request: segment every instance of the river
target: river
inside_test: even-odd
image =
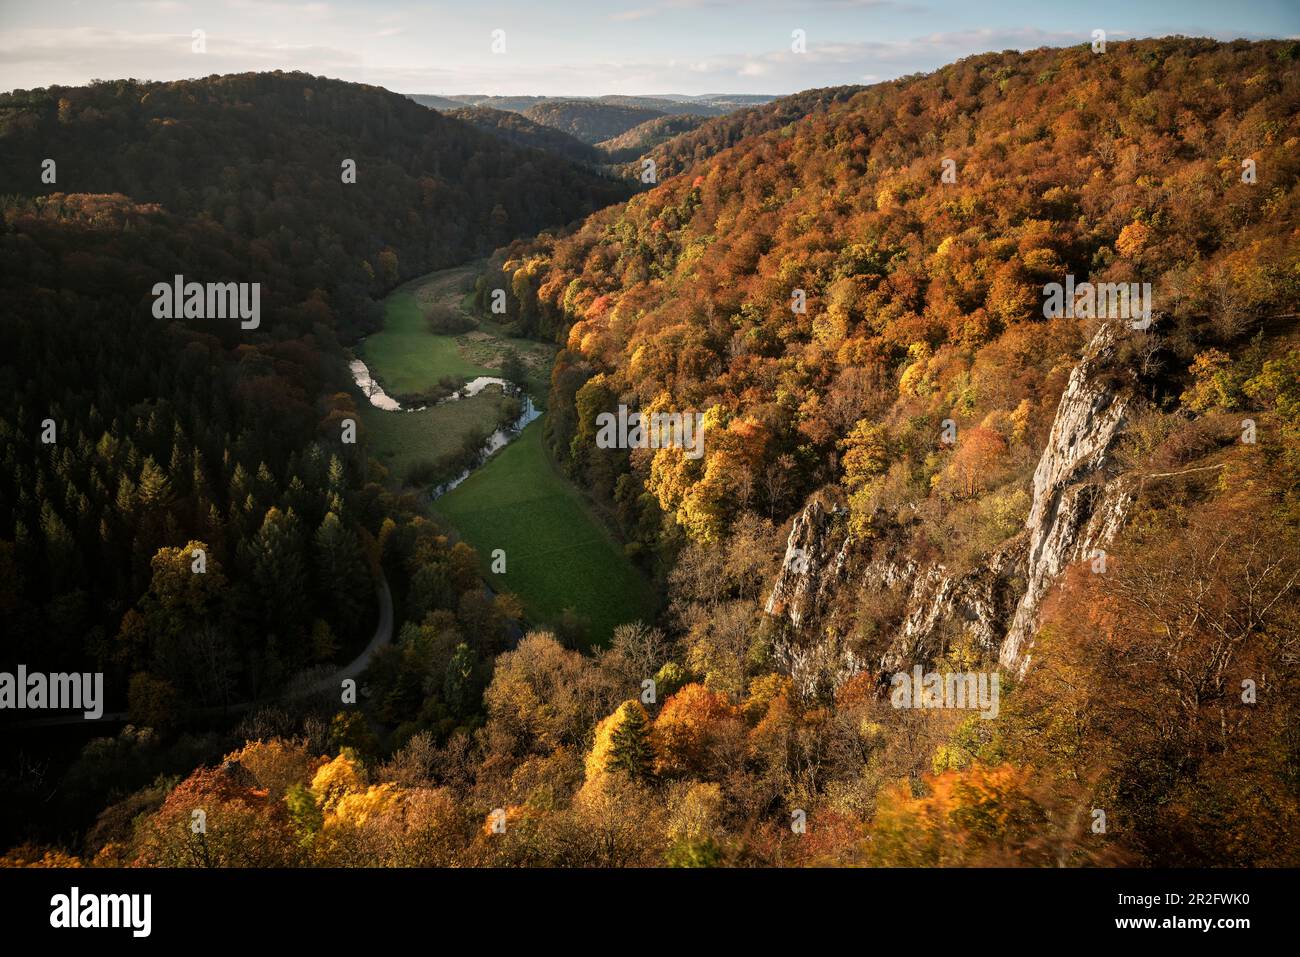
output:
[[[375,408],[388,412],[423,412],[437,405],[457,401],[477,395],[489,386],[498,386],[504,394],[519,396],[522,403],[522,413],[510,426],[494,431],[483,445],[474,464],[456,477],[433,488],[430,493],[431,499],[435,499],[457,487],[493,454],[515,439],[526,426],[541,416],[541,412],[536,408],[531,396],[499,377],[481,376],[471,380],[454,393],[431,406],[406,407],[385,392],[382,386],[374,379],[364,361],[355,357],[348,365],[357,386]]]

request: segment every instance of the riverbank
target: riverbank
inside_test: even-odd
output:
[[[523,428],[538,415],[528,396],[508,396],[503,380],[481,377],[475,382],[483,384],[471,393],[455,393],[437,403],[406,409],[382,391],[366,394],[371,401],[358,405],[362,429],[373,456],[388,470],[391,481],[413,487],[444,486],[455,481],[508,441],[511,433]],[[368,377],[363,363],[353,362],[353,375],[359,386]]]
[[[386,327],[359,344],[351,372],[365,400],[358,404],[367,443],[394,485],[421,489],[429,496],[431,512],[479,553],[485,579],[497,592],[510,592],[521,598],[529,625],[545,627],[566,623],[580,645],[607,644],[615,625],[638,619],[649,620],[657,606],[653,589],[579,493],[555,467],[544,445],[542,413],[529,393],[514,396],[498,376],[506,356],[512,351],[524,358],[530,384],[538,390],[548,381],[554,346],[511,338],[493,324],[477,317],[473,331],[456,336],[433,334],[423,316],[430,310],[456,310],[468,316],[467,294],[477,267],[469,265],[424,276],[395,291],[385,303]],[[401,399],[426,395],[465,383],[471,387],[433,403],[420,399],[408,404]],[[469,452],[467,463],[449,474],[430,465]],[[506,573],[493,571],[493,553],[504,550]]]

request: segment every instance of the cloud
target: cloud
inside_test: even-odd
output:
[[[320,2],[292,2],[292,0],[242,0],[226,0],[226,6],[234,10],[260,16],[269,15],[283,17],[319,19],[331,16],[333,11],[329,4]]]
[[[901,0],[660,0],[652,6],[609,15],[611,20],[632,20],[667,12],[712,9],[726,10],[736,8],[743,8],[750,11],[757,9],[766,12],[795,13],[818,10],[873,9],[890,9],[924,13],[928,8],[920,4]]]
[[[0,34],[0,89],[32,84],[27,76],[39,76],[39,85],[73,85],[88,82],[86,63],[92,63],[95,78],[173,79],[223,73],[279,69],[338,75],[356,71],[362,64],[359,55],[319,45],[247,40],[208,30],[206,37],[207,53],[193,53],[191,34],[150,33],[89,27],[61,29],[16,29]]]
[[[150,13],[158,14],[167,13],[176,13],[188,9],[187,4],[170,0],[128,0],[128,2],[118,3],[117,6],[135,8]]]
[[[255,70],[295,70],[384,86],[401,92],[572,95],[728,92],[778,94],[819,87],[872,82],[929,70],[980,52],[1080,44],[1090,41],[1090,30],[1049,30],[1021,27],[939,31],[905,38],[853,41],[812,28],[808,32],[806,53],[795,54],[788,45],[711,53],[707,49],[685,56],[669,47],[660,58],[650,51],[622,59],[597,52],[618,47],[593,45],[587,55],[567,58],[483,57],[452,49],[435,58],[401,17],[389,16],[344,23],[335,19],[328,30],[278,30],[298,43],[275,42],[273,30],[248,38],[208,28],[206,54],[192,54],[188,28],[175,23],[176,33],[85,27],[9,29],[0,34],[0,88],[81,84],[92,78],[172,79]],[[328,17],[330,4],[273,2],[270,9]],[[227,0],[234,6],[256,0]],[[1127,34],[1111,29],[1113,40]],[[677,6],[693,0],[668,0]]]

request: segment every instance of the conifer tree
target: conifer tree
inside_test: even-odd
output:
[[[344,526],[335,513],[329,512],[314,535],[314,542],[318,591],[321,601],[331,612],[341,634],[348,636],[360,622],[370,588],[370,577],[354,532]]]

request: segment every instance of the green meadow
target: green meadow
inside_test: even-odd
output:
[[[385,301],[385,324],[383,330],[368,337],[358,351],[373,377],[395,398],[426,393],[446,377],[461,383],[479,376],[497,375],[508,348],[517,351],[530,371],[530,380],[547,381],[554,351],[548,344],[507,337],[496,324],[477,318],[474,329],[454,336],[430,333],[424,316],[434,307],[451,308],[473,318],[468,299],[478,267],[464,266],[425,275],[395,290]],[[375,455],[398,483],[419,485],[428,483],[413,480],[411,472],[421,466],[437,465],[460,449],[471,433],[489,434],[497,428],[503,400],[500,390],[491,385],[474,397],[433,406],[421,412],[386,412],[366,402],[358,402],[362,425]]]
[[[435,501],[432,510],[480,553],[486,580],[495,590],[512,592],[521,599],[531,625],[553,624],[569,608],[586,624],[589,642],[605,645],[616,625],[637,619],[649,620],[657,606],[653,590],[574,487],[555,468],[542,442],[543,420],[539,419],[450,493]],[[446,376],[461,382],[478,376],[498,374],[507,349],[514,349],[529,368],[529,392],[538,404],[544,399],[555,350],[550,344],[508,337],[499,325],[476,317],[475,328],[455,336],[430,333],[425,318],[430,309],[451,307],[471,316],[468,299],[477,267],[466,266],[430,274],[400,287],[385,300],[385,328],[367,338],[359,352],[374,378],[394,397],[424,394]],[[495,430],[504,398],[499,390],[491,386],[474,397],[438,405],[421,412],[388,412],[359,401],[361,422],[371,449],[397,484],[421,486],[420,473],[462,448],[468,435]],[[491,553],[504,548],[508,567],[504,575],[491,572]]]
[[[638,619],[649,621],[655,609],[655,598],[650,585],[592,513],[578,491],[555,469],[542,442],[544,417],[529,425],[522,434],[455,489],[433,502],[434,512],[453,526],[480,554],[486,579],[494,590],[512,592],[522,600],[530,622],[541,626],[555,621],[569,608],[587,622],[590,642],[605,645],[615,625]],[[505,550],[506,573],[493,574],[490,567],[492,550]]]
[[[547,343],[508,337],[499,325],[472,315],[467,302],[478,267],[463,266],[426,275],[410,282],[391,293],[384,302],[385,322],[383,330],[368,337],[358,352],[386,392],[395,397],[425,393],[447,377],[462,383],[479,376],[498,375],[507,350],[515,349],[529,370],[530,390],[539,406],[544,400],[555,348]],[[453,336],[431,333],[425,318],[434,307],[451,308],[473,319],[475,327]]]
[[[504,398],[499,389],[489,387],[477,395],[420,411],[389,412],[376,408],[368,403],[358,403],[362,426],[374,455],[389,471],[391,477],[403,484],[422,484],[410,481],[412,469],[425,463],[436,463],[460,449],[469,435],[475,432],[485,436],[495,430]]]

